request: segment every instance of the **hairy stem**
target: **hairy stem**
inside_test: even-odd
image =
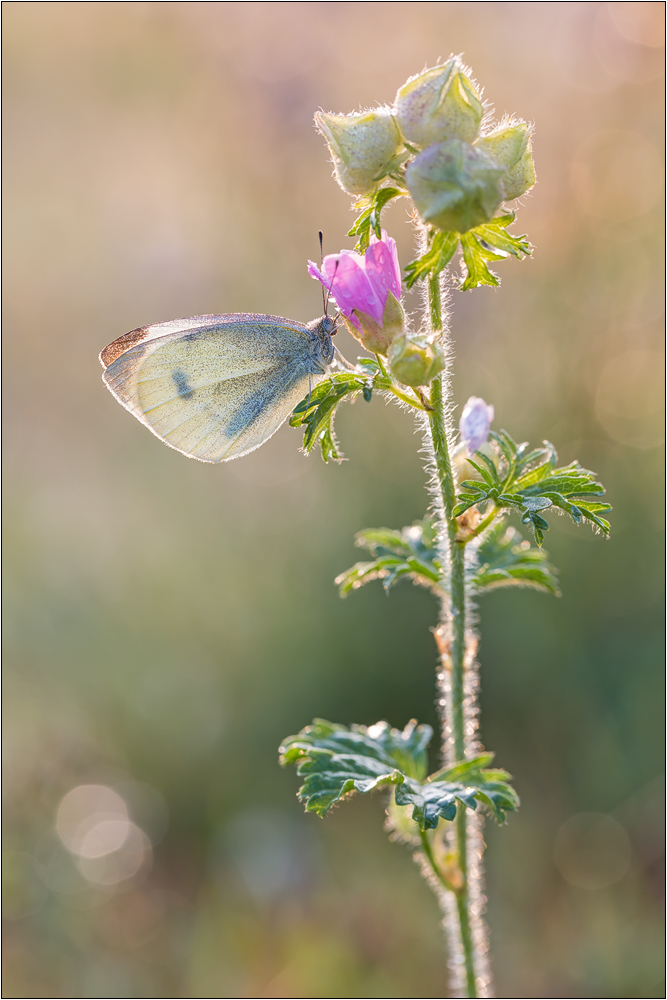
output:
[[[443,678],[447,704],[443,704],[443,745],[447,748],[448,764],[464,759],[468,750],[466,736],[466,698],[470,697],[466,689],[466,656],[467,638],[465,572],[465,542],[458,537],[458,525],[452,514],[456,501],[456,483],[452,467],[447,429],[446,384],[444,376],[439,376],[432,382],[428,420],[439,495],[442,505],[444,528],[447,538],[447,554],[449,594],[443,602],[442,617],[438,633],[442,656]],[[455,891],[456,909],[454,914],[450,905],[444,923],[448,933],[450,952],[458,951],[463,961],[462,975],[455,984],[455,996],[478,998],[478,976],[481,971],[482,958],[477,952],[475,939],[484,936],[473,932],[471,909],[468,818],[464,806],[459,806],[453,832],[448,835],[455,846],[461,884]],[[428,316],[432,332],[439,333],[443,328],[440,280],[436,277],[428,281]],[[427,852],[427,858],[440,882],[444,883]],[[479,866],[475,863],[474,872],[475,876]]]
[[[450,596],[448,611],[449,621],[445,623],[451,630],[452,739],[454,762],[465,758],[465,732],[463,708],[463,690],[466,622],[465,591],[465,553],[464,544],[457,540],[458,526],[452,515],[456,497],[456,486],[452,470],[447,435],[442,377],[437,377],[431,385],[431,410],[428,416],[430,427],[439,487],[441,495],[449,544],[448,548]]]

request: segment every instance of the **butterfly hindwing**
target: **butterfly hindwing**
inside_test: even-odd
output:
[[[313,360],[312,334],[300,323],[271,316],[237,314],[226,316],[203,316],[146,327],[118,339],[101,353],[102,364],[108,361],[103,380],[121,403],[167,444],[189,456],[208,462],[224,461],[251,452],[275,432],[312,385],[322,377],[322,371]]]

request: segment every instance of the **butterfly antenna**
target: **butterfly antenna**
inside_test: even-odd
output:
[[[332,288],[336,275],[339,263],[339,260],[336,260],[334,270],[329,287],[326,291],[326,294],[324,298],[324,312],[325,316],[328,315],[328,306]],[[323,293],[324,291],[324,285],[323,287]]]
[[[323,267],[323,233],[320,229],[319,234],[320,252],[320,256],[321,270]],[[324,285],[322,285],[323,305],[324,311],[324,315],[327,315],[328,300],[327,295],[325,291]]]

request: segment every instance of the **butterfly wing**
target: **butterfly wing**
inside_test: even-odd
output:
[[[214,463],[239,457],[262,445],[278,428],[324,372],[316,357],[312,334],[304,325],[278,317],[250,314],[229,314],[217,316],[202,316],[148,326],[117,339],[100,354],[106,385],[119,401],[165,443],[188,456]]]

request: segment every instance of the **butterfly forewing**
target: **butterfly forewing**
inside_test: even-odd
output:
[[[303,325],[274,316],[236,314],[227,316],[207,316],[146,327],[118,339],[101,353],[102,363],[109,362],[104,374],[104,381],[120,402],[167,444],[189,456],[213,463],[241,456],[259,446],[274,433],[313,384],[322,377],[321,367],[314,361],[312,335]]]

